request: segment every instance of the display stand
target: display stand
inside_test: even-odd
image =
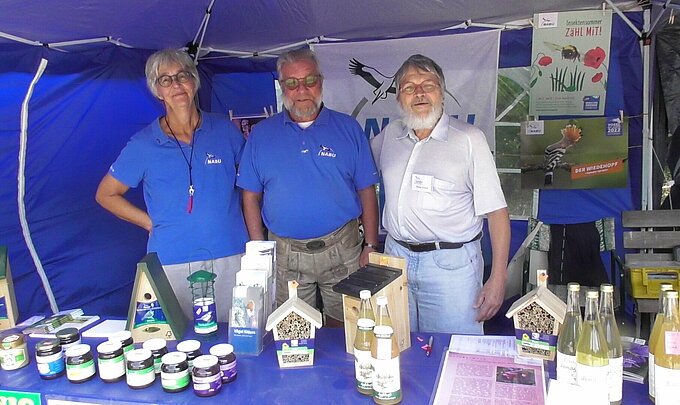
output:
[[[185,332],[188,322],[174,293],[156,253],[151,253],[146,255],[137,265],[137,271],[128,313],[126,328],[131,331],[134,342],[143,342],[152,338],[162,338],[166,340],[180,340]]]
[[[0,330],[5,330],[13,328],[16,324],[18,316],[18,311],[12,278],[6,246],[0,246]]]

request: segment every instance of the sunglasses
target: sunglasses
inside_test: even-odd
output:
[[[410,95],[415,93],[419,87],[424,93],[429,93],[434,91],[441,86],[437,83],[430,81],[426,81],[422,83],[417,85],[409,82],[399,89],[402,93]]]
[[[194,76],[189,72],[185,71],[181,71],[173,75],[162,75],[157,79],[157,83],[162,87],[170,87],[174,80],[181,84],[188,82]]]
[[[316,86],[320,81],[321,75],[319,74],[313,74],[315,75],[310,75],[303,78],[298,78],[290,77],[285,79],[281,81],[284,86],[289,90],[296,90],[300,85],[304,85],[307,88],[312,88]]]

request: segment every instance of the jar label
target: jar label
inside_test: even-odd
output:
[[[648,361],[648,395],[653,397],[655,392],[655,368],[656,370],[654,355],[650,350]]]
[[[373,380],[372,387],[374,391],[373,397],[378,400],[389,401],[396,400],[401,398],[400,376],[399,357],[395,357],[395,358],[384,360],[373,359]]]
[[[623,356],[615,358],[609,358],[609,402],[614,402],[622,400],[623,369]]]
[[[236,364],[237,364],[235,359],[234,361],[226,364],[220,364],[220,368],[222,373],[222,380],[225,381],[233,379],[237,374]]]
[[[162,358],[160,357],[154,357],[154,363],[153,367],[155,374],[159,374],[161,371],[162,362]]]
[[[190,378],[188,370],[184,370],[176,373],[169,373],[161,372],[161,383],[163,388],[172,390],[176,389],[180,389],[186,387],[190,383]]]
[[[214,393],[218,392],[222,386],[222,381],[221,372],[213,376],[205,377],[193,377],[193,388],[196,394],[203,395]]]
[[[607,365],[603,366],[589,366],[577,363],[577,382],[579,386],[585,386],[598,388],[608,386],[608,378],[609,368]]]
[[[128,385],[133,386],[141,386],[149,384],[155,380],[155,375],[153,366],[151,366],[141,370],[132,370],[128,368],[126,372],[126,380]]]
[[[27,353],[25,347],[20,347],[18,348],[1,350],[0,355],[0,364],[3,369],[11,370],[23,366],[26,361],[27,363]]]
[[[355,376],[357,387],[358,389],[368,390],[372,389],[373,369],[371,362],[371,353],[367,350],[359,350],[355,348],[354,350],[355,362]]]
[[[680,396],[680,384],[677,383],[680,381],[680,370],[671,369],[655,365],[655,402],[658,404],[672,404],[677,403],[677,400]]]
[[[669,355],[680,355],[680,332],[674,331],[665,331],[665,353]]]
[[[124,375],[126,369],[124,361],[124,357],[125,356],[121,355],[111,359],[98,359],[99,371],[100,378],[107,380],[112,379],[116,379]]]
[[[576,366],[577,362],[575,356],[564,354],[557,350],[557,367],[556,365],[557,380],[563,383],[573,385],[577,384],[576,370]]]
[[[94,361],[93,359],[84,363],[75,365],[66,364],[66,368],[67,378],[70,380],[77,381],[81,380],[86,379],[94,375],[96,371]]]
[[[40,375],[45,376],[49,376],[53,375],[58,374],[64,371],[65,367],[65,363],[63,359],[63,352],[58,352],[58,353],[46,356],[36,356],[37,367]]]

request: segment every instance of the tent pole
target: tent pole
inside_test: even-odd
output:
[[[658,14],[654,21],[651,25],[648,32],[651,34],[659,21],[663,16],[665,14],[671,0],[666,0],[665,5],[664,3],[661,7],[662,9]]]
[[[650,42],[646,37],[641,40],[643,60],[643,112],[642,129],[643,133],[642,142],[642,168],[641,207],[644,211],[653,209],[652,170],[653,146],[653,133],[651,127],[650,102],[650,81],[651,77],[650,60]],[[643,13],[644,19],[644,31],[648,32],[651,17],[649,9],[645,9]]]
[[[642,37],[642,33],[640,31],[625,15],[613,2],[612,0],[605,0],[608,5],[613,9],[616,14],[620,16],[629,27],[636,33],[638,37]],[[645,12],[647,11],[646,9]]]
[[[1,37],[25,44],[36,46],[40,46],[44,45],[41,42],[37,41],[30,40],[10,34],[4,32],[0,32],[0,37]]]
[[[20,223],[25,242],[40,278],[51,308],[52,312],[55,313],[59,311],[57,304],[48,279],[34,245],[26,217],[26,210],[24,198],[25,194],[25,172],[27,145],[28,117],[28,105],[33,93],[34,87],[41,77],[48,63],[46,59],[43,58],[34,77],[29,86],[21,108],[21,117],[20,144],[18,160],[19,161],[17,179],[17,200]]]
[[[207,9],[200,27],[199,26],[200,37],[200,41],[196,44],[195,38],[193,43],[197,46],[197,50],[194,56],[194,63],[198,65],[199,51],[203,43],[204,39],[210,19],[212,11],[213,6],[216,0],[212,0],[207,8]],[[197,35],[198,37],[198,32]]]

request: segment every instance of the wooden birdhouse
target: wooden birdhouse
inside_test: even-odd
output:
[[[513,317],[518,352],[519,356],[551,360],[555,359],[558,332],[566,314],[566,304],[547,288],[547,277],[544,273],[538,277],[539,286],[513,303],[506,314],[508,318]]]
[[[314,359],[314,344],[316,329],[322,327],[322,317],[321,313],[298,297],[297,292],[298,282],[289,280],[289,298],[267,318],[266,329],[268,331],[273,329],[273,333],[277,351],[278,362],[281,368],[289,368],[313,365]]]
[[[5,330],[15,327],[18,316],[18,311],[10,267],[7,252],[7,246],[0,246],[0,330]]]

